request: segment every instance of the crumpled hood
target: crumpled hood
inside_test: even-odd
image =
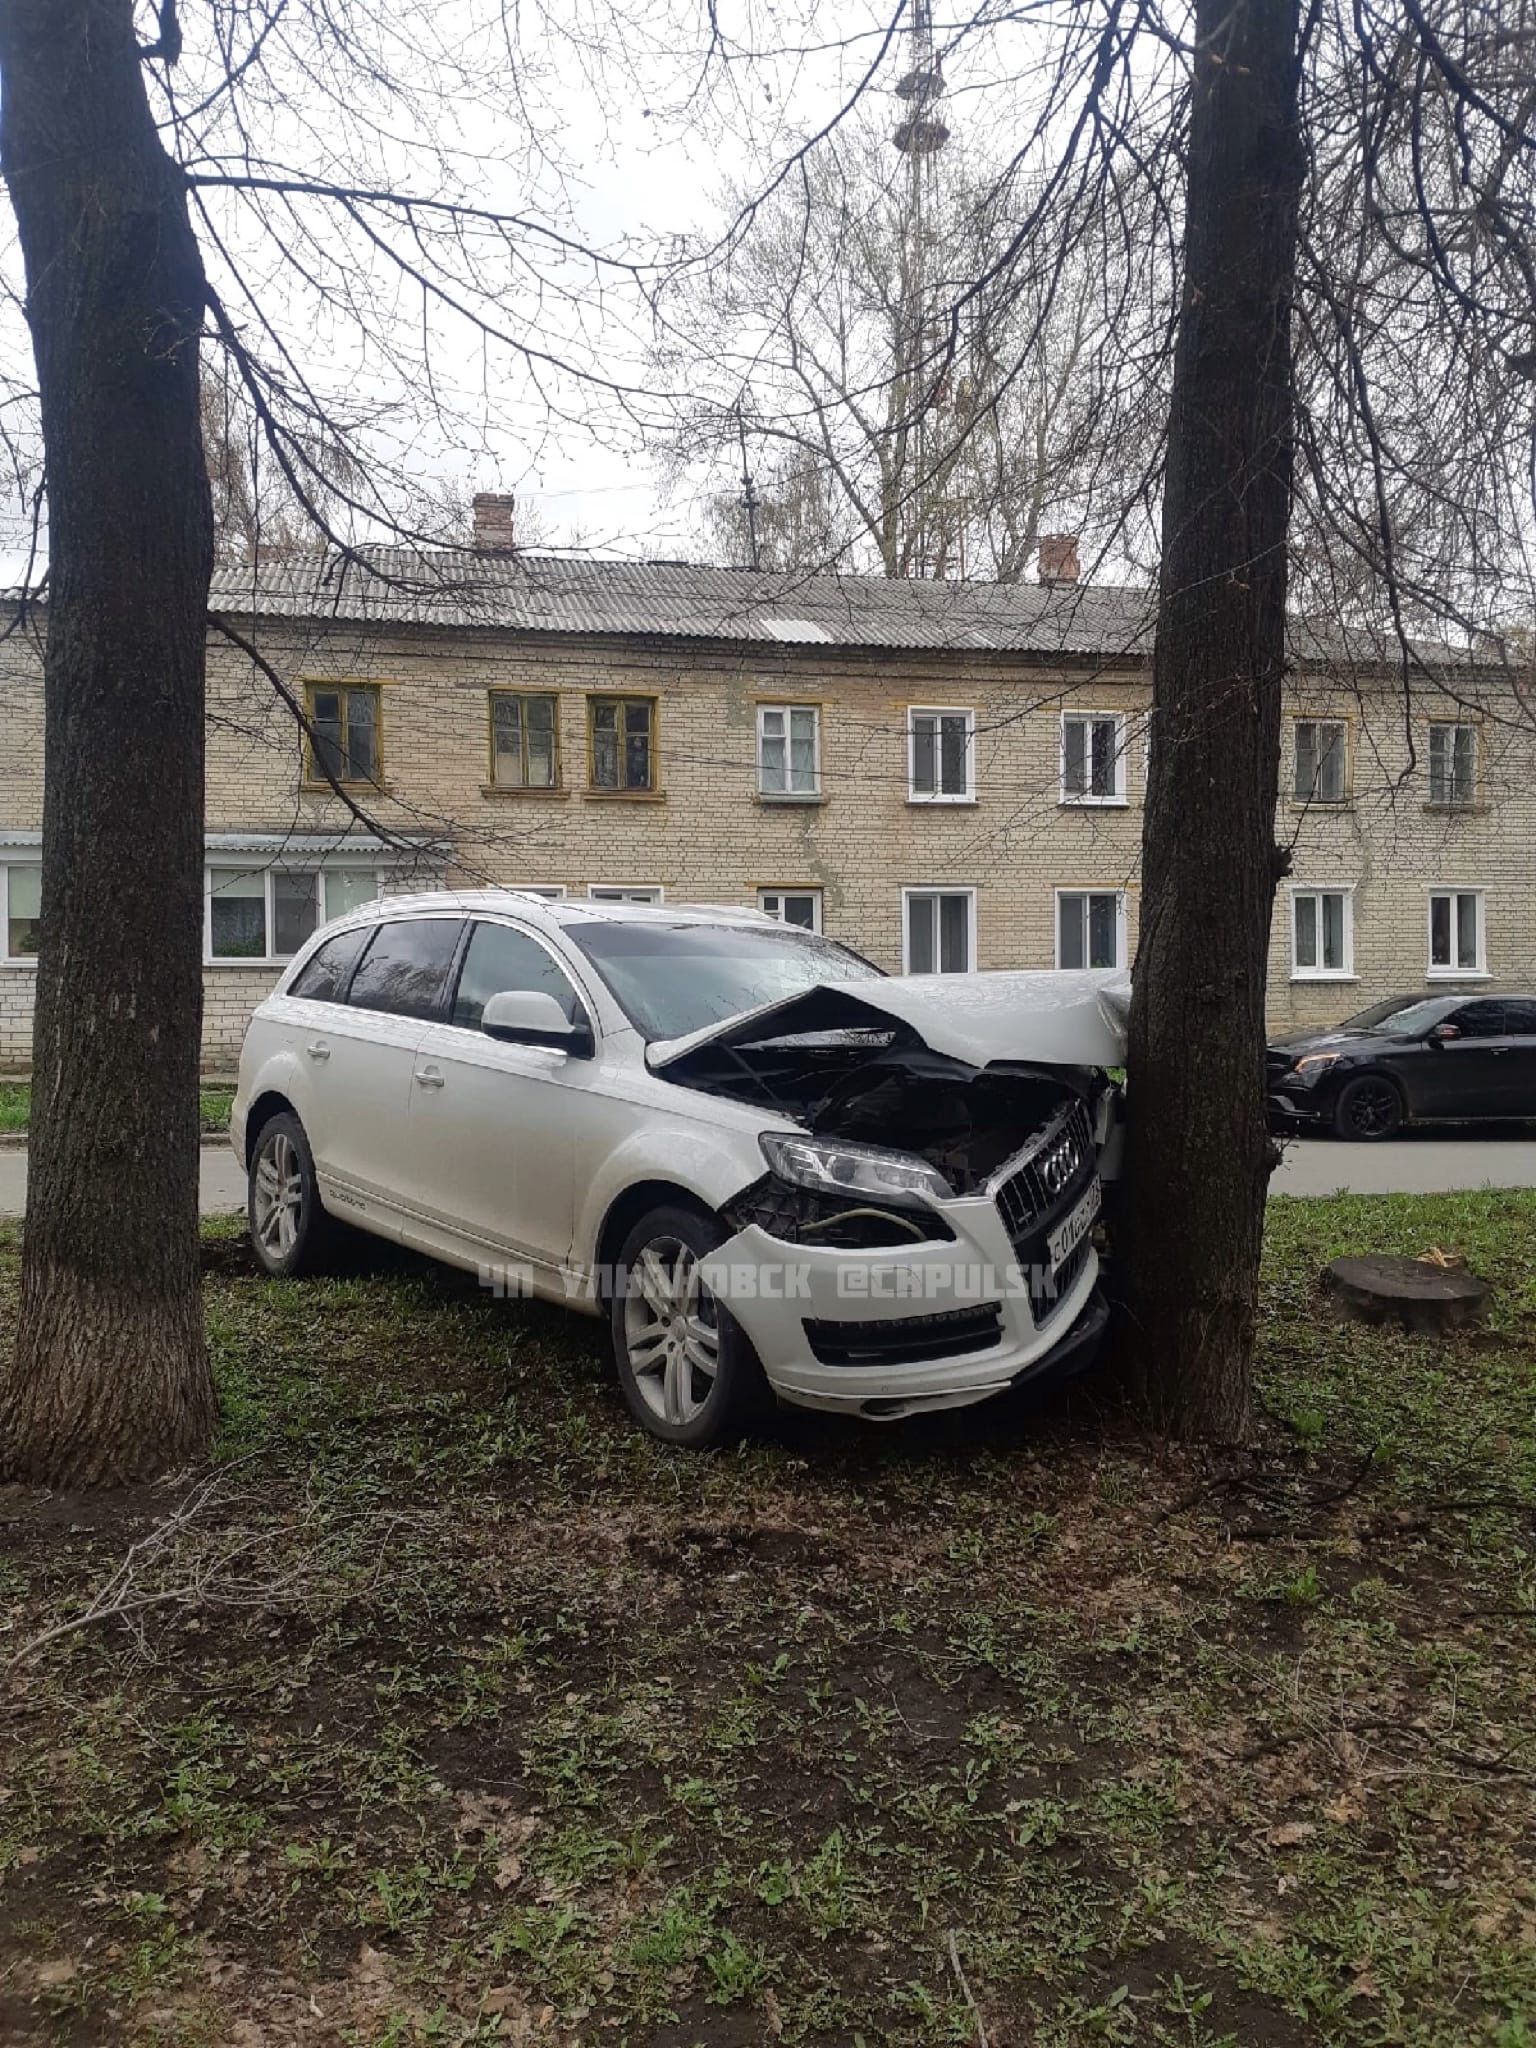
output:
[[[891,1019],[909,1028],[930,1050],[979,1069],[997,1061],[1104,1067],[1124,1065],[1130,996],[1130,977],[1119,971],[1012,971],[1006,972],[905,976],[826,984],[676,1039],[650,1044],[647,1065],[660,1073],[704,1046],[752,1043],[816,1032],[877,1028]]]

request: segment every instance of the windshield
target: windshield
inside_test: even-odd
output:
[[[881,971],[847,948],[796,928],[749,925],[663,925],[594,921],[567,926],[567,935],[591,961],[646,1042],[676,1038],[786,998],[819,984],[880,978]]]
[[[1394,1012],[1386,1019],[1371,1028],[1378,1034],[1400,1036],[1417,1036],[1426,1032],[1447,1014],[1447,1005],[1444,997],[1416,1002]]]
[[[1375,1028],[1391,1017],[1411,1007],[1422,1007],[1423,998],[1395,997],[1377,1003],[1347,1018],[1339,1025],[1334,1028],[1340,1031],[1363,1031]]]

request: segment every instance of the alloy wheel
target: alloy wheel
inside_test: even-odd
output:
[[[288,1132],[278,1131],[259,1150],[255,1172],[252,1210],[256,1236],[264,1250],[275,1259],[284,1260],[291,1255],[301,1227],[304,1201],[304,1183],[299,1151]]]
[[[1364,1082],[1357,1085],[1347,1106],[1347,1112],[1351,1126],[1360,1136],[1370,1138],[1380,1136],[1391,1130],[1399,1119],[1398,1099],[1394,1090],[1385,1082]]]
[[[703,1281],[698,1254],[676,1236],[660,1236],[643,1246],[629,1270],[623,1313],[624,1336],[628,1362],[638,1392],[657,1417],[671,1426],[688,1424],[703,1410],[713,1388],[720,1362],[720,1334],[714,1298]]]

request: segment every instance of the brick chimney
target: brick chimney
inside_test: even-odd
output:
[[[1039,543],[1039,580],[1041,584],[1076,583],[1080,580],[1079,537],[1074,534],[1041,535]]]
[[[477,551],[508,552],[514,549],[514,517],[515,499],[512,494],[492,493],[476,493],[472,500],[472,545]]]

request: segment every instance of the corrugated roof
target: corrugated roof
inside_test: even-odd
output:
[[[749,571],[664,561],[647,562],[380,545],[350,557],[334,551],[215,571],[211,607],[239,616],[564,635],[664,638],[772,647],[825,645],[851,649],[1089,658],[1111,664],[1150,656],[1156,594],[1143,588],[1095,584],[993,583]],[[1357,626],[1297,619],[1291,625],[1291,656],[1308,668],[1398,666],[1402,653],[1394,640]],[[1421,639],[1413,643],[1417,660],[1430,665],[1502,664],[1497,648],[1477,652]]]
[[[1014,585],[755,572],[694,565],[382,547],[365,550],[361,561],[321,555],[217,572],[213,595],[215,606],[267,615],[389,623],[498,628],[541,633],[657,636],[766,644],[822,644],[853,648],[1016,651],[1088,654],[1144,651],[1150,616],[1145,592],[1101,586]]]

